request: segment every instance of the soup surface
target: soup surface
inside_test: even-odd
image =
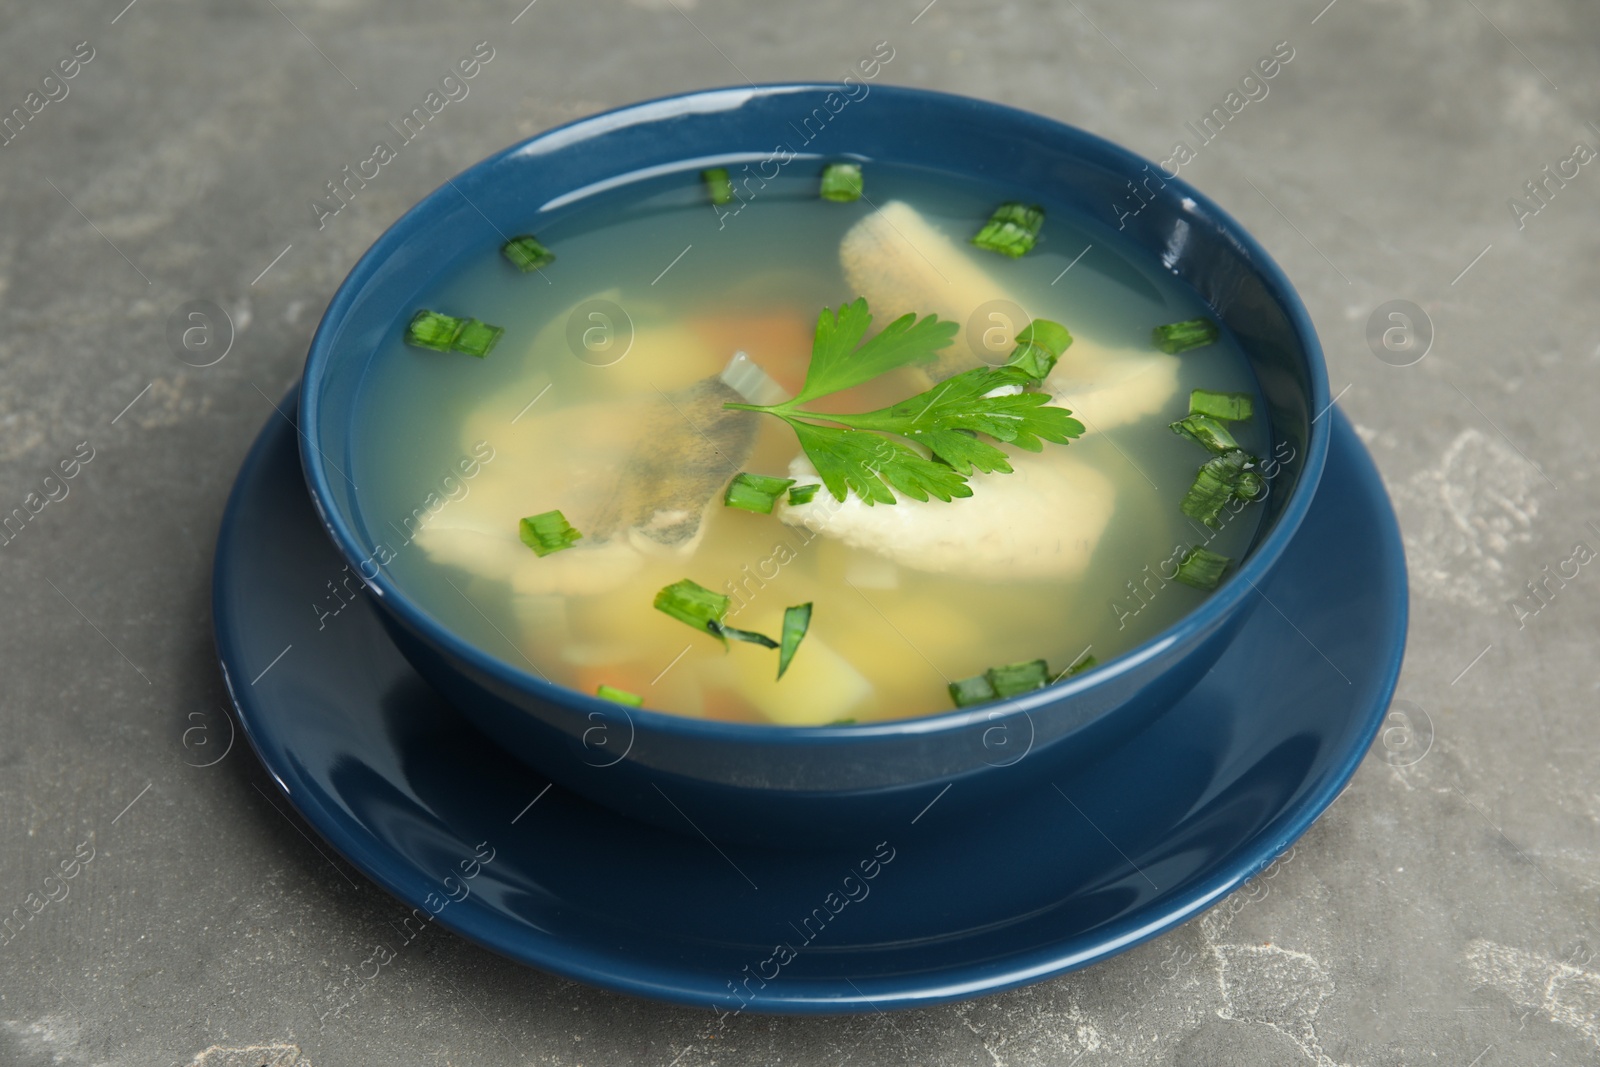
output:
[[[1211,529],[1179,510],[1208,451],[1167,428],[1186,415],[1194,388],[1255,396],[1255,416],[1227,425],[1244,451],[1266,458],[1269,441],[1256,383],[1232,336],[1171,356],[1152,345],[1152,327],[1209,315],[1196,295],[1106,228],[1077,223],[1069,204],[1048,203],[1038,246],[1015,260],[969,243],[1008,190],[885,165],[864,165],[865,198],[844,204],[817,197],[819,164],[800,160],[765,184],[734,171],[736,200],[712,206],[695,171],[607,191],[540,220],[535,233],[556,260],[524,274],[499,255],[500,236],[486,229],[482,254],[416,294],[416,306],[505,327],[486,359],[407,346],[403,318],[372,360],[358,398],[352,475],[368,537],[384,546],[390,578],[441,623],[510,665],[591,694],[604,685],[642,697],[644,707],[696,717],[803,725],[913,717],[950,709],[949,684],[999,665],[1043,658],[1054,679],[1076,664],[1109,661],[1173,623],[1208,595],[1174,578],[1180,557],[1195,545],[1238,561],[1253,540],[1260,506],[1234,501]],[[960,332],[930,363],[895,370],[811,405],[820,411],[861,412],[898,403],[967,368],[1004,362],[1030,317],[1063,323],[1074,339],[1040,387],[1085,426],[1080,438],[1032,453],[1007,445],[1014,473],[972,474],[968,499],[868,505],[821,490],[806,504],[781,499],[771,515],[724,506],[724,490],[737,471],[819,483],[789,424],[768,414],[724,408],[728,401],[770,404],[797,393],[805,379],[819,314],[861,297],[874,317],[868,337],[907,311],[956,321]],[[780,680],[775,650],[720,640],[652,607],[658,591],[685,578],[729,598],[725,625],[778,638],[788,606],[813,604],[809,628]],[[555,509],[584,536],[569,549],[538,557],[519,537],[519,520]]]

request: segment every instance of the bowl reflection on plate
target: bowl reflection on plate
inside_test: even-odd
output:
[[[713,838],[800,847],[834,842],[867,821],[913,813],[939,790],[960,782],[944,803],[978,809],[1121,741],[1182,697],[1213,664],[1258,600],[1253,590],[1272,572],[1310,505],[1328,446],[1327,389],[1320,348],[1305,309],[1281,270],[1239,224],[1182,180],[1169,179],[1135,216],[1119,208],[1129,182],[1149,177],[1149,162],[1084,131],[1000,105],[925,91],[879,85],[866,105],[841,112],[828,127],[830,157],[850,155],[1005,183],[1010,195],[1073,204],[1083,225],[1113,228],[1194,289],[1239,340],[1261,388],[1282,468],[1265,502],[1255,546],[1217,591],[1173,626],[1106,665],[1043,690],[970,710],[860,725],[803,728],[711,721],[621,706],[548,682],[486,652],[439,623],[389,578],[357,520],[356,490],[338,471],[348,469],[352,410],[368,359],[435,279],[486,248],[499,232],[538,232],[543,205],[572,194],[747,159],[771,145],[774,131],[840,87],[818,84],[701,92],[628,107],[550,131],[471,167],[402,216],[364,255],[334,297],[310,347],[300,408],[302,463],[316,510],[343,556],[367,581],[393,638],[417,670],[497,742],[558,782],[628,815]]]

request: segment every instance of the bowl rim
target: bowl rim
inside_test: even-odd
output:
[[[688,740],[760,744],[836,744],[955,731],[1062,702],[1112,682],[1174,646],[1191,641],[1239,610],[1276,564],[1299,529],[1321,480],[1331,434],[1325,357],[1310,315],[1285,272],[1240,222],[1187,181],[1162,171],[1162,179],[1226,233],[1288,319],[1309,374],[1308,408],[1316,413],[1308,426],[1304,466],[1274,526],[1209,597],[1160,632],[1094,669],[1032,692],[966,709],[935,711],[913,717],[865,723],[803,726],[705,719],[642,707],[627,707],[542,678],[484,650],[447,627],[390,581],[382,566],[373,578],[361,577],[380,605],[435,645],[502,684],[566,708],[583,718],[594,712],[624,715],[631,725]],[[686,116],[735,110],[754,99],[788,94],[841,92],[850,88],[842,83],[819,81],[726,86],[665,95],[581,117],[507,146],[451,176],[394,220],[355,263],[332,297],[311,340],[303,374],[298,418],[301,467],[315,511],[338,550],[356,569],[368,556],[332,494],[330,480],[320,464],[321,380],[335,359],[333,338],[362,289],[393,252],[459,193],[457,182],[485,174],[517,156],[575,149],[617,130]],[[934,90],[880,83],[871,89],[918,109],[955,107],[982,110],[1035,136],[1077,142],[1119,162],[1130,175],[1157,164],[1101,136],[1059,120],[1005,104]]]

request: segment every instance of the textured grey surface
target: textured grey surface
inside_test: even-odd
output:
[[[755,5],[722,0],[543,0],[444,4],[358,0],[83,0],[0,3],[0,113],[22,105],[54,63],[88,40],[95,55],[0,153],[0,512],[66,486],[0,553],[0,912],[68,890],[0,948],[0,1065],[775,1064],[1475,1065],[1600,1063],[1600,668],[1600,565],[1562,564],[1600,546],[1595,399],[1600,386],[1600,164],[1585,165],[1520,222],[1507,200],[1582,144],[1600,147],[1599,9],[1580,0],[1529,5],[1509,0],[1222,0],[1154,5],[956,0]],[[1262,880],[1186,927],[1092,970],[973,1003],[884,1017],[795,1021],[743,1016],[717,1031],[706,1014],[633,1001],[524,970],[438,929],[410,944],[351,1012],[319,1025],[345,972],[366,958],[399,905],[322,854],[267,798],[265,777],[243,745],[205,769],[223,729],[207,608],[210,548],[232,475],[275,398],[294,378],[323,305],[352,262],[397,214],[456,170],[513,140],[596,109],[710,84],[838,75],[882,39],[896,50],[883,79],[993,98],[1080,124],[1159,160],[1280,40],[1295,49],[1289,66],[1182,170],[1264,240],[1300,287],[1326,344],[1333,386],[1372,450],[1399,507],[1413,573],[1413,632],[1399,695],[1416,736],[1391,731],[1326,817]],[[319,232],[308,203],[481,40],[496,54],[471,88]],[[201,369],[177,361],[165,335],[169,315],[195,298],[225,306],[238,332],[226,359]],[[1373,309],[1398,298],[1424,308],[1437,338],[1421,363],[1399,368],[1375,357],[1365,337]],[[94,456],[65,484],[42,481],[83,442]]]

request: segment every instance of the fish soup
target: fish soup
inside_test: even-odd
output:
[[[877,163],[836,170],[800,161],[766,184],[692,171],[606,191],[551,214],[520,244],[487,233],[481,257],[441,276],[398,324],[371,362],[356,405],[352,479],[360,488],[359,518],[393,581],[437,620],[508,664],[580,691],[683,716],[801,726],[923,716],[1049,685],[1134,648],[1195,608],[1249,549],[1277,464],[1257,387],[1241,350],[1193,292],[1103,227],[1075,219],[1069,204],[1009,204],[1007,189]]]

